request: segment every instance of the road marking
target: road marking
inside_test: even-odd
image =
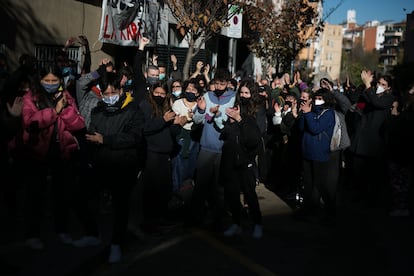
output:
[[[130,263],[131,264],[133,264],[140,259],[153,255],[169,248],[181,242],[190,237],[190,236],[191,235],[188,234],[180,236],[164,242],[156,246],[143,251],[136,255]]]
[[[247,267],[251,271],[259,275],[266,276],[276,276],[278,275],[257,263],[246,257],[236,250],[226,245],[213,237],[208,233],[202,230],[197,229],[193,229],[192,234],[197,237],[206,241],[220,251],[231,258],[237,261],[241,265]]]

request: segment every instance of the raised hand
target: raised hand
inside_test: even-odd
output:
[[[150,43],[150,39],[147,38],[142,36],[141,38],[140,36],[139,45],[139,49],[142,50],[146,47],[145,46],[149,44]]]
[[[84,46],[88,46],[89,44],[87,37],[83,35],[79,35],[78,38],[79,43]]]
[[[366,87],[367,88],[371,87],[371,83],[373,79],[373,75],[371,71],[367,71],[363,70],[361,73],[361,78]]]
[[[273,106],[276,113],[282,112],[281,111],[281,110],[280,106],[277,101],[275,101],[274,106]]]
[[[219,109],[220,105],[216,105],[216,106],[210,108],[210,112],[217,115],[219,113]]]
[[[17,117],[21,116],[22,112],[23,102],[23,98],[21,97],[16,97],[12,105],[10,105],[10,103],[6,102],[8,112],[12,115],[12,116]]]
[[[182,126],[184,126],[187,122],[187,116],[183,115],[184,116],[175,116],[174,119],[174,124],[178,124]]]
[[[67,103],[66,95],[64,94],[63,94],[61,99],[58,100],[56,104],[55,109],[57,114],[61,113],[64,108],[66,107]],[[61,93],[63,93],[62,91]]]
[[[167,122],[168,122],[175,119],[176,115],[175,112],[171,111],[170,109],[169,111],[165,112],[163,116],[164,121]]]
[[[197,105],[198,109],[205,110],[206,108],[206,102],[204,98],[205,97],[199,97],[197,100]]]
[[[239,106],[235,106],[237,107],[227,108],[226,109],[226,115],[232,119],[236,121],[240,121],[241,119]]]
[[[170,57],[170,59],[173,65],[177,64],[177,58],[173,53]]]

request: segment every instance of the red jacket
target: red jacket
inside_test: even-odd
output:
[[[23,140],[25,144],[31,148],[36,157],[43,159],[47,155],[51,141],[56,121],[57,123],[57,136],[59,141],[61,156],[64,159],[69,159],[71,155],[78,147],[78,142],[73,134],[77,131],[85,127],[84,119],[79,113],[78,109],[74,100],[68,92],[64,91],[67,101],[67,106],[58,114],[56,113],[55,108],[46,108],[39,110],[36,104],[36,97],[29,91],[23,96],[23,106],[22,115],[24,132],[23,133]],[[37,122],[38,128],[41,130],[34,134],[29,132],[29,129],[33,122]],[[29,135],[36,135],[35,139]],[[37,141],[34,143],[31,141]]]

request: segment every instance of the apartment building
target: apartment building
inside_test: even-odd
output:
[[[319,47],[315,49],[315,56],[314,69],[315,79],[317,80],[323,77],[327,77],[332,80],[337,80],[340,76],[341,61],[342,51],[342,42],[343,38],[342,27],[341,25],[333,25],[326,23],[324,30],[320,37]]]
[[[393,66],[397,65],[398,63],[402,61],[402,56],[404,52],[403,46],[405,30],[406,26],[406,22],[402,22],[398,23],[393,23],[385,25],[384,40],[382,49],[380,51],[379,65],[379,69],[381,69],[383,73],[387,73],[391,70]]]

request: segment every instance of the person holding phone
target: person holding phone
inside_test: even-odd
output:
[[[320,88],[311,98],[309,93],[302,91],[300,101],[299,127],[302,132],[302,145],[303,167],[304,189],[304,205],[294,214],[300,216],[315,217],[319,220],[330,224],[335,222],[336,210],[336,190],[337,186],[335,180],[340,167],[335,164],[340,163],[333,160],[335,154],[330,152],[330,144],[335,122],[334,105],[335,107],[335,99],[332,93],[326,88]],[[321,197],[324,203],[322,215],[320,212],[320,202]]]

